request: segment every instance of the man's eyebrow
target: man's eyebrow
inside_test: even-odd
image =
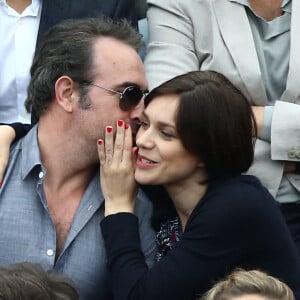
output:
[[[125,82],[124,82],[118,86],[122,87],[133,86],[140,88],[141,87],[137,84],[132,82],[127,81]]]
[[[136,87],[140,89],[140,86],[135,83],[131,82],[124,82],[122,83],[117,83],[112,86],[112,89],[119,91],[123,90],[127,87],[132,86]]]
[[[134,86],[142,90],[143,91],[148,92],[148,88],[147,88],[144,90],[136,83],[128,81],[124,82],[117,86],[119,87],[123,87],[125,88],[129,86]]]

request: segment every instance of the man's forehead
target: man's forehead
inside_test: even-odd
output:
[[[122,41],[109,37],[103,37],[95,40],[93,47],[94,51],[94,56],[101,58],[101,57],[105,58],[110,61],[112,61],[115,63],[126,63],[129,59],[129,61],[134,60],[141,61],[139,57],[138,52],[130,45]]]
[[[94,71],[98,80],[109,81],[115,85],[122,86],[135,85],[143,89],[147,89],[147,83],[143,64],[138,54],[134,48],[128,45],[123,42],[108,38],[102,38],[95,42],[94,49]]]

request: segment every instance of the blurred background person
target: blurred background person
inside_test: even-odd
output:
[[[240,300],[244,299],[251,300],[295,300],[292,290],[283,282],[259,270],[250,270],[248,271],[240,269],[227,276],[227,278],[217,283],[202,297],[196,298],[199,300]]]
[[[65,19],[76,18],[92,17],[103,14],[114,19],[127,18],[137,29],[137,15],[134,6],[134,0],[112,0],[106,1],[96,0],[66,0],[62,1],[58,0],[0,0],[0,7],[0,71],[0,123],[11,123],[15,122],[30,123],[31,116],[25,110],[24,104],[27,94],[27,89],[30,78],[29,70],[35,50],[43,39],[45,32],[55,24]]]

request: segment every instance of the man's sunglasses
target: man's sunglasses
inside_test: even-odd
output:
[[[143,91],[139,88],[135,86],[129,86],[125,88],[122,92],[116,91],[112,89],[106,88],[96,84],[92,83],[89,84],[91,85],[119,95],[120,99],[119,104],[120,109],[124,111],[128,111],[132,109],[137,106],[142,99],[148,94],[148,91]]]

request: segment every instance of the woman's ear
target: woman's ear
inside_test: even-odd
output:
[[[76,85],[75,83],[70,77],[66,76],[60,76],[62,77],[58,78],[55,84],[55,92],[56,100],[59,106],[63,109],[68,112],[72,112],[75,102],[74,100],[76,95]]]

